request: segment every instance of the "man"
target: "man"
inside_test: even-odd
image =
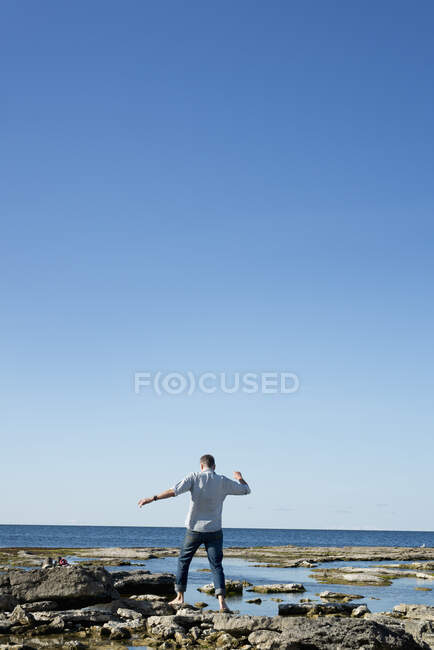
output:
[[[224,499],[229,495],[245,495],[250,493],[250,488],[239,471],[234,472],[234,481],[215,472],[215,461],[213,455],[207,454],[200,457],[200,472],[189,474],[172,488],[150,498],[141,499],[137,504],[141,507],[155,501],[177,496],[190,490],[191,496],[190,509],[185,523],[187,529],[178,562],[175,590],[178,596],[170,603],[176,605],[184,603],[184,594],[187,584],[189,566],[196,551],[203,543],[206,549],[209,563],[212,572],[215,591],[222,612],[229,612],[225,599],[225,579],[222,565],[223,553],[222,508]]]

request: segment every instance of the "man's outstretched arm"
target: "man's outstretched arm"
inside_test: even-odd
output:
[[[156,501],[173,497],[175,497],[175,491],[171,488],[167,490],[158,495],[152,496],[154,497],[140,499],[137,506],[141,507],[148,504],[153,503],[151,502]]]
[[[242,476],[241,472],[237,471],[234,471],[234,480],[226,479],[226,493],[230,495],[248,495],[251,491],[249,486]]]

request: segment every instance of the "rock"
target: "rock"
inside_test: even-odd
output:
[[[117,615],[121,618],[129,620],[143,620],[144,618],[143,614],[134,610],[130,609],[122,608],[118,608],[117,611]]]
[[[12,624],[9,618],[2,614],[0,614],[0,634],[7,634],[12,626],[13,626],[13,622]]]
[[[213,583],[208,583],[210,584],[203,585],[202,587],[198,587],[197,590],[203,593],[209,594],[212,595],[214,594],[215,590]]]
[[[285,593],[300,592],[304,592],[305,590],[304,586],[300,583],[290,583],[284,584],[281,583],[277,584],[273,584],[257,585],[247,590],[260,593]]]
[[[120,640],[130,638],[131,634],[128,628],[124,624],[115,622],[114,621],[110,621],[104,624],[103,628],[109,632],[110,639],[116,640]]]
[[[198,626],[193,626],[190,630],[189,632],[192,639],[196,641],[197,640],[202,636],[202,629]]]
[[[296,618],[284,619],[285,627],[282,628],[281,646],[270,646],[290,649],[305,648],[311,650],[329,650],[333,649],[346,650],[355,650],[361,648],[365,650],[421,650],[421,646],[407,633],[400,628],[385,626],[371,620],[347,618],[326,617],[328,618]],[[257,645],[258,649],[261,650],[267,646]],[[249,641],[254,646],[253,640],[249,635]]]
[[[15,608],[18,603],[17,599],[10,595],[5,594],[3,595],[0,594],[0,611],[6,611],[10,612]]]
[[[9,621],[14,625],[30,626],[33,625],[35,619],[31,613],[26,613],[24,609],[19,605],[17,605],[10,616]]]
[[[233,636],[227,633],[223,633],[218,636],[218,637],[215,644],[215,647],[224,649],[229,650],[235,646],[236,645],[236,641]]]
[[[278,605],[278,614],[281,616],[305,616],[309,612],[311,608],[311,604],[291,603],[283,603]]]
[[[246,603],[257,604],[259,604],[258,605],[262,603],[262,599],[258,597],[258,598],[249,599],[245,601]]]
[[[55,611],[59,609],[59,604],[55,601],[39,601],[32,603],[26,603],[22,604],[22,608],[27,612],[36,612]]]
[[[230,597],[233,594],[242,594],[245,584],[241,581],[237,580],[225,580],[226,591],[226,595]],[[214,583],[210,583],[198,588],[198,591],[208,594],[213,595],[215,592]]]
[[[225,614],[219,614],[214,616],[214,630],[227,632],[235,636],[246,636],[252,632],[259,629],[276,630],[281,630],[281,624],[279,620],[274,617],[240,615],[242,616],[233,616]]]
[[[133,571],[131,572],[120,572],[114,575],[114,587],[121,595],[140,594],[144,594],[165,595],[170,596],[174,595],[175,575],[167,573],[159,573],[151,574],[146,571]]]
[[[417,605],[413,605],[401,604],[394,607],[393,612],[397,614],[401,615],[407,618],[416,619],[422,619],[428,621],[434,621],[434,606]]]
[[[405,631],[412,635],[424,648],[427,647],[434,650],[434,622],[415,619],[406,619],[402,621]]]
[[[146,624],[148,632],[155,636],[164,640],[171,638],[173,638],[176,632],[184,633],[184,628],[175,621],[175,615],[170,616],[152,616],[148,618]]]
[[[351,616],[355,618],[359,618],[364,616],[366,614],[370,613],[370,611],[366,605],[362,604],[357,607],[352,611]]]
[[[279,632],[264,630],[259,630],[253,632],[249,634],[248,639],[249,643],[258,650],[276,650],[280,648],[286,647],[281,645],[282,640],[282,636]],[[307,649],[311,650],[311,648]]]
[[[208,605],[207,603],[202,601],[197,601],[199,602],[194,603],[195,607],[200,608],[200,609],[208,607]]]
[[[328,603],[283,603],[278,605],[278,612],[280,616],[307,616],[338,614],[349,616],[351,616],[354,610],[358,608],[358,605],[338,602],[330,602]]]
[[[346,594],[342,592],[323,591],[319,594],[320,598],[328,600],[343,600],[348,601],[352,600],[363,599],[365,596],[354,594]]]
[[[118,596],[113,587],[113,581],[111,576],[105,569],[98,567],[90,567],[69,566],[65,567],[55,567],[48,569],[35,569],[27,571],[13,570],[9,572],[9,577],[12,594],[20,603],[55,600],[62,606],[93,604],[99,602],[107,602]]]

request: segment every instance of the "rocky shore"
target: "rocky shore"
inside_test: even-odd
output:
[[[359,598],[358,594],[345,594],[328,591],[320,593],[322,602],[278,603],[276,616],[256,616],[218,613],[190,605],[174,608],[168,602],[174,594],[174,575],[167,573],[153,573],[143,570],[107,572],[103,567],[79,564],[67,567],[23,569],[9,568],[0,574],[0,648],[30,649],[47,648],[123,648],[127,646],[156,647],[163,649],[188,648],[206,648],[268,650],[283,648],[294,650],[354,650],[360,648],[367,650],[399,649],[406,650],[434,648],[434,607],[408,604],[397,605],[392,612],[371,613],[366,605],[349,602]],[[262,584],[262,590],[240,582],[231,586],[235,593],[244,590],[283,594],[303,591],[303,584]],[[409,550],[401,549],[402,555],[389,548],[397,560],[409,562]],[[426,554],[432,557],[431,549],[424,549]]]
[[[342,561],[351,562],[370,561],[374,562],[393,561],[397,563],[412,564],[422,563],[421,568],[426,567],[425,562],[433,562],[432,569],[434,569],[434,548],[372,547],[304,547],[287,545],[276,547],[235,547],[225,548],[225,557],[242,558],[259,566],[283,568],[312,567],[322,563]],[[43,560],[50,555],[54,557],[71,555],[89,563],[110,566],[127,565],[133,561],[145,562],[151,559],[173,557],[178,554],[179,549],[154,547],[138,548],[122,548],[118,547],[106,548],[29,548],[0,548],[0,569],[12,566],[40,566]],[[204,548],[197,551],[197,557],[205,556]]]

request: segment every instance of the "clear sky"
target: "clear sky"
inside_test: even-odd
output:
[[[136,500],[167,488],[196,467],[201,453],[215,453],[219,472],[243,471],[253,494],[227,501],[225,525],[242,527],[434,529],[433,503],[433,264],[434,62],[432,2],[317,0],[187,2],[3,0],[0,7],[1,99],[1,391],[1,523],[183,525],[188,500],[186,495],[138,511]],[[149,391],[133,393],[135,371],[231,372],[291,371],[300,377],[300,390],[293,395],[200,394],[160,397]]]

